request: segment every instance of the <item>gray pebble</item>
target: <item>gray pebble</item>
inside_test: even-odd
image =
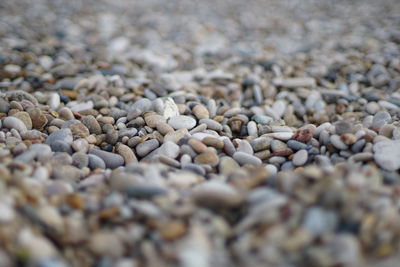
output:
[[[372,123],[372,127],[379,129],[384,125],[384,124],[389,123],[392,121],[391,115],[386,111],[378,111],[373,117]]]
[[[151,139],[137,145],[135,149],[138,156],[143,157],[145,156],[155,149],[158,148],[159,144],[158,140],[156,139]]]
[[[308,155],[307,151],[302,149],[303,150],[300,150],[293,155],[293,159],[292,160],[294,165],[296,166],[300,166],[304,165],[307,161],[308,159]]]
[[[53,152],[65,152],[69,154],[72,154],[72,150],[71,145],[61,140],[56,140],[50,144],[50,146]]]
[[[189,116],[181,115],[170,118],[167,123],[175,129],[180,129],[185,128],[189,130],[195,127],[196,125],[196,120],[193,118]]]
[[[104,162],[107,168],[109,168],[113,169],[121,166],[124,164],[124,160],[123,157],[117,154],[101,150],[97,149],[94,149],[89,152],[101,158]]]
[[[246,164],[253,165],[257,166],[262,164],[262,161],[258,158],[256,157],[243,152],[235,152],[233,155],[233,157],[239,164],[244,165]]]
[[[3,119],[3,127],[10,129],[14,129],[18,131],[18,132],[22,132],[27,131],[27,128],[25,124],[19,119],[15,117],[7,117]]]
[[[106,167],[105,163],[103,159],[93,154],[88,154],[88,165],[90,169],[97,169],[95,168],[105,169]]]
[[[45,142],[45,144],[51,145],[51,144],[59,140],[64,142],[68,144],[71,144],[73,141],[72,133],[70,129],[69,128],[65,128],[54,132],[48,136]]]

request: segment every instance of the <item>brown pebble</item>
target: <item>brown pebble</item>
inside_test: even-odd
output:
[[[116,147],[116,152],[121,155],[124,159],[126,164],[133,162],[137,162],[138,161],[136,156],[131,148],[126,145],[119,143]]]
[[[195,163],[200,164],[207,164],[213,166],[213,167],[218,165],[219,161],[219,159],[217,155],[214,152],[210,151],[206,151],[195,157]]]
[[[195,116],[200,120],[201,119],[209,118],[209,112],[205,106],[204,108],[204,106],[200,104],[193,107],[192,111]]]
[[[195,151],[198,153],[201,153],[206,151],[207,150],[207,146],[205,144],[198,140],[194,138],[190,138],[192,139],[189,139],[188,143],[193,149]]]
[[[174,220],[175,221],[170,221],[166,223],[161,224],[159,230],[159,232],[161,236],[164,240],[170,241],[175,240],[181,237],[186,234],[187,230],[185,225],[184,223],[180,221]]]
[[[205,145],[214,147],[219,150],[224,148],[224,142],[221,140],[217,138],[211,137],[205,137],[202,141]]]
[[[48,122],[48,120],[41,110],[38,108],[32,108],[34,109],[30,109],[28,112],[30,116],[32,121],[32,125],[34,129],[36,129],[41,130]]]
[[[346,134],[341,135],[341,137],[340,137],[343,142],[347,145],[351,145],[355,143],[357,141],[357,137],[353,134],[349,133],[344,133]]]

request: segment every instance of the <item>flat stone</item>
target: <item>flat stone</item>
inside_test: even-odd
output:
[[[103,159],[93,154],[88,154],[88,165],[90,169],[95,169],[99,168],[100,169],[105,169],[106,167],[105,163]]]
[[[27,128],[25,124],[19,119],[15,117],[7,117],[3,119],[3,127],[10,129],[14,129],[18,131],[18,132],[22,132],[27,131]]]
[[[14,114],[12,115],[15,117],[21,120],[25,125],[28,130],[31,130],[32,128],[32,121],[28,113],[23,111],[21,111]]]
[[[72,164],[78,168],[81,169],[89,166],[89,156],[86,154],[82,152],[77,152],[72,155]]]
[[[202,119],[198,122],[201,124],[206,124],[208,129],[210,129],[216,131],[221,131],[223,128],[221,124],[216,121],[212,119]]]
[[[215,166],[217,166],[219,162],[219,158],[218,157],[214,152],[210,151],[206,151],[202,153],[195,157],[195,163],[200,164],[207,164],[214,167]]]
[[[258,158],[249,154],[242,152],[235,152],[233,155],[233,157],[239,164],[244,165],[246,164],[258,166],[257,165],[262,165],[262,161]]]
[[[47,117],[45,115],[41,109],[37,108],[32,108],[34,109],[30,109],[28,112],[32,121],[32,124],[33,128],[40,130],[44,128],[47,125],[48,121]]]
[[[116,147],[116,152],[124,158],[124,161],[126,165],[132,162],[136,162],[138,161],[136,156],[132,149],[128,146],[121,143],[119,143]]]
[[[135,149],[138,156],[143,157],[145,156],[155,149],[158,148],[159,144],[158,140],[156,139],[151,139],[137,145]]]
[[[99,123],[95,118],[94,116],[90,115],[83,117],[81,121],[87,128],[91,134],[97,134],[97,135],[102,133],[102,131],[101,127]]]
[[[391,115],[386,111],[378,111],[373,117],[372,123],[372,127],[379,129],[384,125],[384,124],[389,123],[392,121]]]
[[[204,119],[208,119],[209,117],[209,112],[206,107],[200,104],[195,106],[194,106],[192,110],[193,114],[195,115],[198,120]]]
[[[339,121],[334,124],[335,128],[336,134],[340,135],[348,133],[352,133],[352,124],[348,121]]]
[[[167,123],[175,129],[180,129],[184,128],[189,130],[195,127],[196,125],[196,120],[191,117],[183,115],[181,115],[170,118]]]
[[[61,140],[57,140],[53,142],[52,141],[51,145],[50,145],[53,152],[65,152],[69,154],[72,154],[72,150],[71,145]]]
[[[64,128],[54,132],[48,136],[45,142],[45,144],[51,145],[54,142],[59,140],[64,142],[68,144],[71,144],[73,141],[72,133],[70,129],[68,128]]]
[[[215,181],[209,181],[201,184],[195,187],[193,191],[193,197],[195,201],[198,205],[204,206],[212,208],[228,208],[235,207],[241,204],[243,200],[240,194],[236,191],[234,187],[224,183]]]
[[[94,149],[89,152],[101,158],[104,162],[107,168],[113,169],[124,165],[124,158],[121,156],[117,154],[101,150],[97,149]]]
[[[374,159],[376,162],[380,167],[389,171],[395,171],[399,169],[400,167],[400,140],[389,140],[387,141],[383,141],[376,143],[373,147],[374,155]]]
[[[124,191],[128,197],[133,198],[139,198],[150,199],[155,197],[158,196],[166,194],[168,192],[163,188],[158,186],[147,184],[134,184],[136,185],[131,185],[127,187],[126,187]]]
[[[226,157],[226,156],[220,159],[219,167],[219,172],[224,175],[226,176],[229,175],[234,172],[241,167],[239,165],[233,158],[229,157]]]
[[[145,160],[149,160],[158,155],[163,155],[170,158],[174,159],[179,155],[180,151],[180,149],[178,145],[170,141],[168,141],[166,142],[158,148],[153,151],[144,158],[142,159]]]
[[[297,166],[301,166],[305,164],[307,162],[308,158],[308,153],[307,151],[302,149],[303,150],[300,150],[294,154],[292,159],[293,165]]]

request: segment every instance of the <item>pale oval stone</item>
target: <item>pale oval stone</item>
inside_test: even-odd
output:
[[[181,128],[189,129],[189,130],[196,126],[196,120],[191,117],[183,115],[178,115],[180,116],[175,116],[173,117],[168,120],[168,124],[172,126],[175,129],[183,129]]]
[[[297,151],[293,156],[293,157],[292,161],[295,166],[301,166],[305,164],[307,162],[308,158],[308,152],[305,150],[304,149]]]
[[[15,117],[7,117],[3,119],[3,127],[10,129],[15,129],[19,132],[22,132],[27,131],[27,128],[25,124],[19,119]]]

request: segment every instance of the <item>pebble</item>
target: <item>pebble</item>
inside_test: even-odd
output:
[[[240,194],[231,186],[227,184],[219,182],[213,181],[208,181],[210,182],[205,182],[195,187],[193,193],[193,198],[195,202],[201,205],[213,208],[217,208],[221,207],[223,208],[227,207],[229,208],[237,206],[241,204],[242,200]]]
[[[90,169],[97,169],[97,168],[101,169],[105,169],[106,167],[106,165],[103,159],[98,156],[97,156],[93,154],[88,154],[88,165]]]
[[[50,145],[57,141],[63,141],[63,142],[68,144],[72,144],[73,140],[72,133],[70,129],[68,128],[64,128],[54,132],[47,137],[45,143],[46,144]]]
[[[161,155],[174,159],[179,155],[180,149],[178,145],[170,141],[166,141],[168,142],[163,143],[160,147],[156,149],[146,156],[144,159],[150,159],[157,155],[157,156]]]
[[[389,171],[395,171],[399,169],[400,167],[400,140],[389,140],[387,141],[382,141],[375,144],[374,144],[373,148],[374,154],[374,158],[377,164],[384,169],[388,170]]]
[[[189,130],[195,127],[196,123],[196,120],[191,117],[183,115],[181,115],[170,118],[167,123],[175,129],[180,129],[184,128]]]
[[[239,165],[233,158],[224,156],[220,159],[219,168],[220,173],[227,176],[239,169],[240,166]]]
[[[217,121],[210,119],[201,119],[199,122],[199,123],[204,124],[206,124],[208,129],[210,129],[216,131],[221,131],[223,129],[222,125],[217,122]]]
[[[99,123],[95,118],[94,116],[90,115],[86,116],[84,116],[81,121],[87,128],[91,134],[97,134],[97,135],[102,133],[102,131],[101,127]]]
[[[334,124],[336,133],[338,135],[342,135],[348,133],[352,133],[352,126],[350,122],[346,121],[340,121]]]
[[[307,162],[308,158],[308,152],[305,150],[304,149],[297,151],[293,156],[292,161],[295,166],[302,166]]]
[[[89,157],[86,153],[82,152],[77,152],[72,155],[72,164],[78,168],[81,169],[89,166]]]
[[[136,156],[132,149],[126,145],[119,143],[116,147],[116,152],[123,157],[124,161],[126,165],[133,162],[137,162],[138,161]]]
[[[159,147],[159,143],[157,139],[152,139],[147,141],[146,141],[137,145],[135,149],[138,156],[143,157],[145,156],[155,149]]]
[[[257,166],[262,164],[262,161],[258,158],[244,152],[235,152],[233,155],[233,157],[239,164],[244,165],[246,164],[253,165]]]
[[[31,130],[32,128],[32,121],[28,113],[23,111],[21,111],[14,114],[12,115],[15,117],[21,120],[25,125],[28,130]]]
[[[25,124],[19,119],[15,117],[7,117],[3,119],[3,127],[10,129],[14,129],[18,131],[18,132],[22,132],[27,131],[27,128]]]
[[[330,142],[331,142],[333,146],[340,150],[344,150],[348,149],[348,146],[342,141],[338,135],[333,135],[331,136],[330,137]]]
[[[200,104],[193,107],[192,111],[194,115],[195,115],[198,120],[204,119],[208,119],[209,117],[209,110],[208,112],[207,108]]]
[[[374,116],[372,122],[372,127],[379,129],[384,125],[384,124],[389,123],[392,121],[391,115],[386,111],[378,111]]]
[[[117,154],[101,150],[97,149],[94,149],[90,151],[90,153],[97,156],[103,160],[107,168],[114,169],[123,165],[124,163],[124,158],[121,156]]]
[[[218,165],[219,161],[219,159],[217,155],[214,152],[210,151],[207,151],[203,152],[197,156],[196,156],[194,160],[196,164],[207,164],[214,167]]]

